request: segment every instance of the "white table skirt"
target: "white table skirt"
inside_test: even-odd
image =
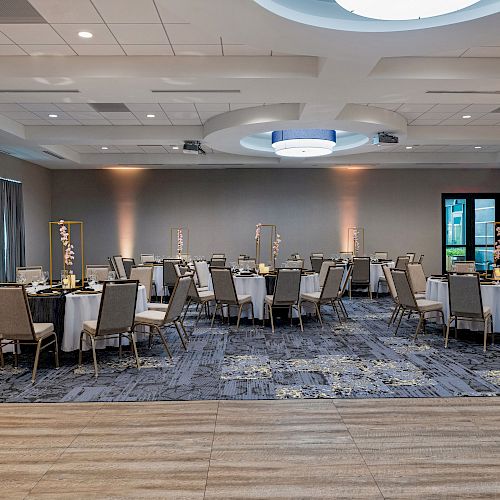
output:
[[[264,319],[264,302],[266,294],[266,284],[264,276],[248,276],[250,277],[235,276],[234,280],[236,292],[240,295],[251,295],[254,308],[255,319]],[[302,275],[301,282],[300,292],[303,293],[315,292],[320,290],[319,283],[319,275],[317,273],[309,275]],[[302,310],[302,314],[314,311],[314,306],[308,304],[303,306]],[[246,318],[251,316],[249,306],[245,306],[242,313],[242,317]],[[214,288],[210,279],[209,285],[210,291]],[[298,312],[293,312],[295,318]],[[236,312],[236,307],[232,309]]]
[[[483,305],[491,308],[493,320],[493,328],[495,332],[500,332],[500,286],[496,285],[481,285],[481,290]],[[427,280],[426,299],[442,302],[445,319],[447,322],[449,314],[448,282],[433,278]],[[481,331],[485,328],[482,322],[474,321],[458,321],[458,328],[465,329],[469,329],[475,331]]]
[[[155,283],[156,289],[156,295],[162,297],[164,292],[163,289],[163,266],[161,265],[157,265],[155,264],[153,269],[153,282]]]
[[[64,331],[61,346],[61,350],[67,352],[78,350],[79,346],[80,335],[84,321],[97,320],[99,312],[100,303],[102,295],[98,294],[87,295],[83,294],[80,295],[71,293],[66,296],[65,314],[64,323]],[[141,285],[138,289],[136,308],[136,312],[142,312],[147,310],[147,296],[145,287]],[[109,338],[111,339],[99,340],[95,346],[100,349],[110,346],[118,346],[118,338]],[[83,349],[87,350],[91,348],[90,343],[86,342],[84,337]],[[128,340],[123,338],[123,345],[128,345]]]

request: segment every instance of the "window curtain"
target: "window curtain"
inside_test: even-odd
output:
[[[22,187],[22,183],[0,178],[0,282],[16,282],[16,267],[21,266],[25,266],[25,240],[24,217]]]

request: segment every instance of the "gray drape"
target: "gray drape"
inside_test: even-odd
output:
[[[22,188],[22,184],[18,182],[0,178],[0,282],[16,282],[16,266],[25,266],[25,240],[24,217]]]

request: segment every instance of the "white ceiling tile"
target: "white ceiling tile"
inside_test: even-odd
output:
[[[225,56],[271,56],[271,50],[261,49],[257,48],[246,45],[234,44],[223,44],[223,51]]]
[[[60,37],[50,25],[46,24],[0,24],[0,31],[9,37],[16,43],[21,45],[28,44],[38,44],[42,45],[49,44],[63,44],[64,40]]]
[[[0,45],[5,44],[10,45],[8,44],[13,44],[13,41],[8,38],[7,36],[0,32]]]
[[[170,120],[175,119],[187,120],[194,119],[198,119],[198,114],[196,111],[192,112],[188,111],[169,111],[171,112],[167,112],[167,115]]]
[[[433,107],[432,111],[424,113],[419,116],[419,119],[429,120],[444,120],[449,118],[453,116],[454,114],[455,113],[445,112],[434,112],[434,108]]]
[[[403,116],[408,120],[413,120],[421,116],[423,114],[420,112],[402,112],[398,114],[400,114]]]
[[[369,106],[371,106],[389,110],[392,111],[394,111],[398,109],[401,105],[401,103],[370,103]],[[409,111],[411,110],[406,110]]]
[[[79,119],[78,121],[83,125],[89,126],[98,125],[110,125],[110,122],[107,120],[103,119],[97,120]]]
[[[131,45],[139,44],[140,45],[144,44],[148,45],[169,44],[169,42],[162,25],[160,24],[110,24],[109,27],[119,42],[120,44]]]
[[[172,0],[156,0],[155,2],[157,7],[160,14],[161,19],[163,23],[187,23],[188,21],[177,14],[177,10],[175,4],[172,5]]]
[[[222,112],[229,111],[229,104],[227,103],[196,103],[195,105],[197,110],[200,112],[204,112],[215,111]]]
[[[122,55],[126,54],[119,44],[112,45],[78,45],[72,44],[71,46],[74,51],[79,55],[84,56],[105,56]]]
[[[218,33],[211,32],[207,30],[202,30],[198,25],[186,24],[166,24],[165,26],[170,40],[172,44],[187,44],[191,45],[196,44],[220,44],[220,37]]]
[[[72,148],[71,149],[79,153],[85,154],[86,153],[92,153],[96,152],[96,150],[95,146],[89,145],[73,145],[68,147]]]
[[[113,119],[108,120],[114,125],[121,125],[119,126],[126,125],[141,125],[141,124],[134,116],[134,119],[121,120]]]
[[[160,103],[160,105],[164,111],[168,112],[173,111],[191,111],[196,112],[196,109],[193,103]]]
[[[472,104],[468,106],[463,110],[465,111],[473,113],[488,113],[500,107],[500,104]]]
[[[129,146],[125,145],[121,145],[116,147],[122,152],[120,153],[142,153],[143,151],[141,147],[134,145]]]
[[[418,119],[410,123],[411,126],[419,126],[436,125],[440,123],[442,121],[440,120],[420,120]]]
[[[103,112],[102,111],[101,116],[107,119],[118,120],[134,120],[135,118],[132,112]]]
[[[70,112],[84,112],[88,111],[89,112],[93,111],[93,109],[89,104],[85,103],[59,103],[58,102],[57,107],[63,111]]]
[[[76,55],[74,51],[67,45],[21,45],[21,48],[26,51],[29,55],[34,56],[72,56]]]
[[[230,103],[230,110],[234,110],[243,109],[254,107],[263,106],[263,103]]]
[[[170,124],[170,121],[163,111],[157,111],[154,113],[155,117],[153,118],[147,118],[147,113],[141,112],[136,112],[134,113],[136,117],[142,124],[153,125],[165,124]]]
[[[500,57],[500,46],[485,46],[483,47],[474,47],[469,49],[464,53],[462,57],[492,57],[496,58]]]
[[[93,111],[87,111],[83,112],[68,112],[67,114],[72,118],[78,120],[82,119],[85,120],[101,120],[102,118],[100,114],[100,113]]]
[[[15,120],[19,123],[23,125],[30,126],[46,125],[50,125],[51,124],[47,121],[39,118],[37,119],[21,119]]]
[[[63,39],[69,44],[88,45],[117,44],[117,42],[110,30],[105,24],[80,24],[53,24],[52,26]],[[92,33],[94,37],[87,39],[81,38],[77,33],[84,31]]]
[[[9,56],[28,55],[21,48],[16,45],[0,45],[0,56]]]
[[[201,121],[198,119],[191,119],[193,120],[185,119],[187,120],[179,119],[171,119],[172,125],[201,125]]]
[[[122,45],[123,49],[127,55],[132,56],[150,56],[154,55],[173,56],[174,54],[170,45],[165,44],[163,45],[152,45],[148,44],[144,45]]]
[[[221,112],[215,111],[209,111],[207,112],[200,112],[199,114],[200,118],[203,123],[214,116],[221,114]]]
[[[93,0],[94,5],[107,23],[159,23],[161,22],[154,4],[152,0]]]
[[[146,112],[157,113],[162,113],[162,109],[159,103],[126,103],[126,106],[133,112],[141,112],[148,113]]]
[[[50,103],[22,103],[21,106],[27,110],[34,112],[53,112],[57,113],[61,111],[61,110],[56,104]]]
[[[38,119],[39,117],[35,114],[29,111],[2,111],[2,114],[7,117],[15,120],[18,119]]]
[[[142,125],[149,126],[157,125],[166,126],[170,126],[172,125],[171,121],[167,118],[163,118],[165,119],[151,119],[153,120],[148,119],[140,120]]]
[[[422,113],[430,110],[434,105],[432,104],[410,104],[406,103],[408,104],[403,104],[398,108],[398,112],[422,112]]]
[[[145,146],[141,146],[142,150],[147,153],[164,153],[166,152],[164,147],[160,145],[143,145]]]
[[[0,113],[4,112],[5,111],[18,112],[22,112],[27,110],[21,106],[21,105],[13,103],[0,103]]]
[[[58,111],[54,113],[49,111],[36,111],[35,114],[40,118],[48,120],[51,120],[55,122],[60,122],[64,120],[72,120],[73,118],[68,114],[64,112],[58,110]],[[53,118],[49,116],[51,114],[57,114],[57,118]]]
[[[61,120],[50,119],[46,120],[49,121],[52,125],[65,126],[69,126],[80,125],[82,124],[78,121],[74,120],[67,119],[69,120]]]
[[[176,56],[222,56],[222,48],[220,44],[215,45],[172,45]]]
[[[103,23],[102,19],[92,5],[91,0],[30,0],[30,2],[41,15],[50,23],[73,23],[77,22],[92,23]]]
[[[437,104],[432,108],[431,112],[440,112],[455,113],[462,110],[463,109],[468,105],[466,104]]]
[[[471,122],[472,121],[471,119],[451,118],[441,122],[440,124],[444,126],[464,126]]]

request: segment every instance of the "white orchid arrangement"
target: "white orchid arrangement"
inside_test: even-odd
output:
[[[258,241],[260,240],[262,225],[262,223],[259,223],[257,224],[256,225],[255,240]]]
[[[64,250],[64,262],[66,266],[71,267],[73,264],[75,256],[74,250],[74,246],[70,242],[68,230],[64,220],[62,218],[58,223],[61,242],[63,246]]]
[[[360,242],[359,240],[360,236],[360,232],[356,227],[353,232],[353,236],[354,250],[355,255],[357,255],[359,252],[360,246]]]
[[[276,238],[273,243],[273,257],[275,258],[278,256],[279,252],[280,244],[282,240],[280,234],[276,234]]]
[[[183,243],[183,233],[182,228],[179,227],[177,230],[177,251],[178,255],[181,255],[182,253],[184,241]]]

